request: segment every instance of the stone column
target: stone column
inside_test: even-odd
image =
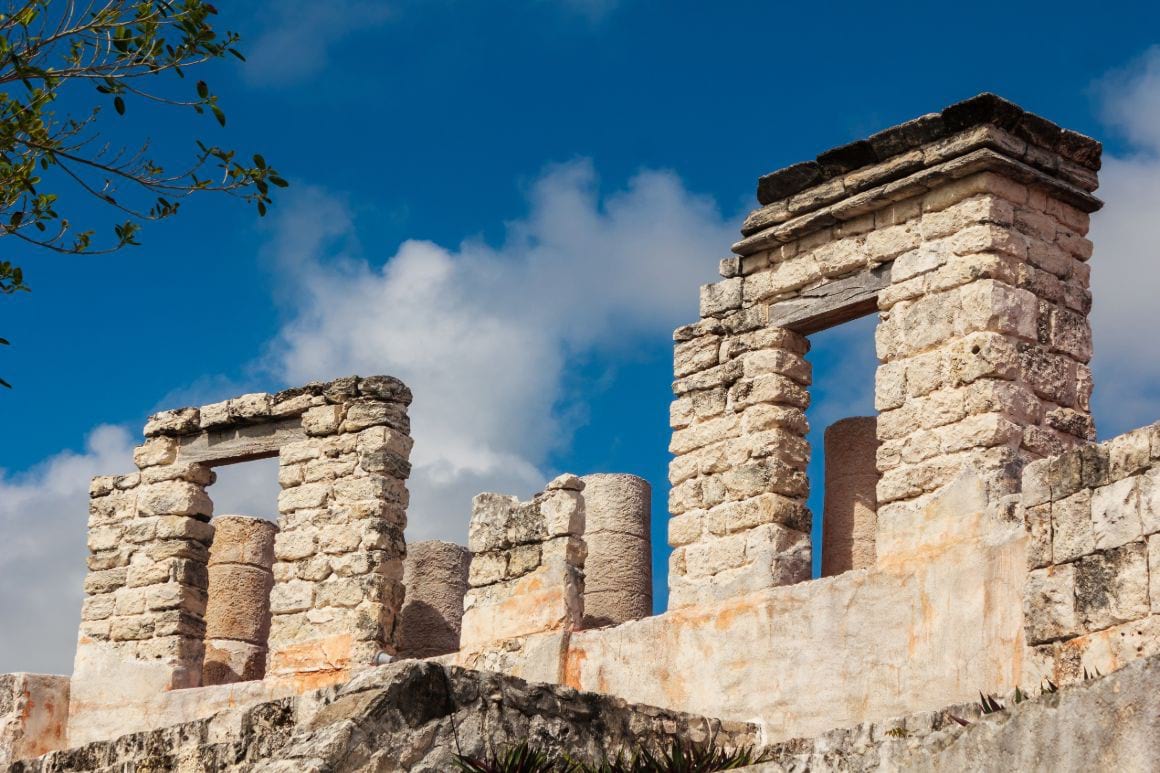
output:
[[[669,608],[714,602],[810,578],[810,513],[805,504],[810,490],[806,470],[809,457],[805,411],[809,403],[810,365],[803,359],[810,345],[804,336],[785,329],[768,327],[764,309],[739,309],[741,281],[728,281],[702,288],[702,322],[676,330],[674,400],[669,413],[673,432],[669,450],[675,455],[669,467],[669,541],[672,548],[669,571]]]
[[[464,597],[467,590],[470,554],[465,547],[445,541],[425,541],[408,545],[404,568],[405,603],[400,613],[398,639],[398,656],[406,658],[424,658],[456,652],[459,648]]]
[[[574,475],[560,475],[530,501],[521,503],[516,497],[483,492],[474,498],[468,542],[472,557],[462,623],[461,650],[472,650],[494,642],[550,631],[571,631],[581,627],[583,616],[584,570],[586,553],[584,540],[585,520],[584,482]]]
[[[372,666],[379,651],[395,654],[397,617],[403,601],[404,532],[409,493],[406,487],[412,443],[407,409],[412,394],[397,378],[381,377],[341,379],[324,386],[325,403],[307,409],[300,420],[307,439],[284,445],[279,452],[279,532],[275,541],[275,586],[270,597],[272,615],[267,676],[290,676],[302,683],[323,685],[346,680],[353,670]]]
[[[123,690],[132,682],[134,694],[144,695],[200,685],[208,579],[206,564],[213,530],[209,523],[213,505],[204,488],[215,480],[214,472],[204,465],[175,463],[176,443],[171,437],[154,436],[134,451],[139,472],[123,476],[94,478],[90,489],[89,554],[81,628],[74,667],[78,704],[97,698],[106,684],[119,683]]]
[[[853,569],[861,569],[873,566],[875,562],[875,546],[878,474],[876,464],[877,442],[875,417],[853,417],[837,421],[826,429],[824,439],[825,478],[822,555],[822,576],[832,576]]]
[[[257,518],[238,515],[217,516],[212,523],[215,531],[209,559],[209,597],[206,610],[206,646],[202,677],[203,686],[261,679],[264,675],[270,622],[270,592],[273,586],[274,539],[278,529],[274,523]]]
[[[586,523],[584,535],[587,551],[585,566],[584,628],[592,628],[617,624],[652,614],[651,540],[650,531],[651,487],[643,478],[626,474],[591,474],[583,477]]]

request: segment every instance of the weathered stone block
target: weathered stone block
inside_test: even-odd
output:
[[[1052,554],[1055,562],[1062,563],[1074,560],[1093,551],[1096,547],[1091,514],[1091,492],[1085,489],[1051,504]]]
[[[147,485],[138,489],[137,506],[141,515],[180,515],[209,517],[212,513],[212,503],[202,486],[182,481],[169,481]]]
[[[1138,478],[1133,476],[1096,489],[1092,495],[1092,525],[1094,537],[1094,544],[1097,549],[1105,549],[1119,546],[1139,538],[1141,534],[1141,525],[1139,514]]]
[[[1028,575],[1024,599],[1024,614],[1027,636],[1029,644],[1039,644],[1074,635],[1079,633],[1079,619],[1076,608],[1076,570],[1074,564],[1065,564],[1031,571]]]
[[[1134,542],[1123,546],[1085,556],[1076,563],[1075,578],[1076,610],[1085,631],[1093,631],[1136,619],[1149,613],[1148,588],[1148,567],[1146,547],[1143,542]]]

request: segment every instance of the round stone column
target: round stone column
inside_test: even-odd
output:
[[[443,541],[425,541],[407,545],[403,579],[405,594],[397,635],[397,656],[405,658],[425,658],[459,651],[464,599],[467,590],[470,554],[466,547]]]
[[[206,627],[205,657],[201,683],[207,686],[260,679],[264,676],[270,623],[270,594],[273,584],[274,539],[279,528],[272,522],[250,516],[224,515],[211,520],[215,531],[208,564],[209,588],[205,619]]]
[[[821,576],[832,576],[849,570],[872,567],[876,559],[875,542],[877,501],[876,488],[879,476],[876,465],[878,443],[876,435],[876,417],[852,417],[837,421],[826,429],[824,439],[825,479]]]
[[[585,501],[587,559],[585,565],[584,613],[583,624],[586,629],[616,624],[652,615],[651,539],[650,532],[651,508],[651,487],[647,481],[635,475],[602,473],[584,476],[583,496]]]

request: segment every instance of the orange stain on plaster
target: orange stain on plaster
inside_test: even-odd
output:
[[[575,647],[569,647],[566,653],[565,659],[563,683],[568,686],[578,690],[582,689],[582,671],[584,663],[588,656],[586,651],[581,648]]]
[[[292,684],[297,692],[303,692],[343,682],[349,678],[352,661],[353,638],[348,633],[287,646],[274,651],[270,670],[275,679]]]

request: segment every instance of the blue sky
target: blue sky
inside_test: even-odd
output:
[[[64,257],[16,251],[35,292],[0,300],[1,374],[17,386],[0,399],[0,619],[24,621],[0,628],[0,670],[69,671],[84,568],[85,492],[89,475],[129,471],[129,450],[149,412],[354,372],[400,374],[415,390],[416,475],[409,538],[464,538],[471,494],[488,489],[528,495],[556,472],[626,471],[643,475],[654,485],[654,541],[658,603],[663,609],[671,328],[696,319],[698,284],[711,281],[753,199],[758,175],[987,89],[1106,143],[1108,159],[1101,193],[1110,205],[1096,220],[1097,422],[1104,437],[1160,417],[1160,369],[1135,331],[1160,323],[1151,301],[1160,199],[1160,7],[1142,2],[1099,13],[1088,4],[901,4],[645,3],[632,0],[508,2],[282,1],[224,10],[223,26],[240,30],[249,63],[217,63],[204,72],[230,117],[227,130],[161,111],[133,111],[115,127],[129,140],[149,136],[164,153],[183,153],[195,137],[263,153],[293,184],[265,219],[223,198],[189,201],[177,219],[145,229],[142,246],[108,257]],[[836,417],[868,412],[873,373],[872,320],[815,338],[815,436]],[[274,472],[268,464],[229,469],[212,491],[219,512],[273,510]],[[75,211],[100,218],[80,200]],[[822,480],[817,453],[811,479]]]

